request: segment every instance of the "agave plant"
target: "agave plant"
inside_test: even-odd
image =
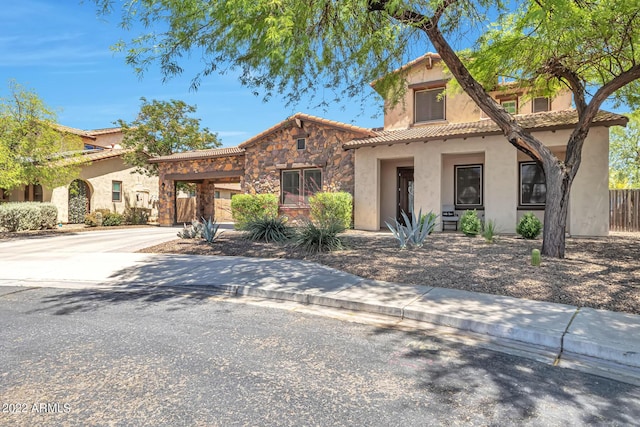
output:
[[[437,215],[432,212],[422,216],[422,210],[420,210],[417,216],[413,214],[411,218],[402,210],[401,215],[404,221],[404,225],[396,220],[393,225],[386,222],[387,226],[398,241],[401,249],[405,249],[409,245],[416,247],[422,247],[427,236],[432,233],[436,225]]]
[[[214,243],[215,241],[223,232],[218,233],[219,225],[217,222],[210,217],[208,221],[202,217],[202,229],[201,234],[204,240],[210,245]]]
[[[195,218],[189,226],[185,223],[182,231],[177,233],[177,237],[185,239],[191,239],[202,236],[203,224],[198,221]]]

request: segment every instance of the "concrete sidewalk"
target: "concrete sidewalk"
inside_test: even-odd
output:
[[[527,351],[547,354],[550,363],[579,368],[598,374],[640,384],[640,316],[594,309],[433,287],[428,283],[418,286],[369,280],[313,263],[297,260],[129,253],[101,253],[99,264],[89,261],[90,253],[62,257],[52,254],[40,259],[37,267],[28,261],[12,259],[3,262],[1,285],[34,287],[53,286],[64,288],[108,288],[124,290],[150,286],[223,292],[235,296],[247,296],[288,301],[379,314],[402,320],[408,319],[479,334],[499,343],[516,346]]]

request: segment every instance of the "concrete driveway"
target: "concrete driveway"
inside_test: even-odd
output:
[[[98,284],[112,277],[119,271],[132,267],[147,258],[148,254],[134,253],[138,250],[177,238],[176,234],[180,227],[146,227],[61,234],[57,236],[36,236],[23,239],[0,241],[0,285],[79,287],[79,281],[90,287],[92,283]]]

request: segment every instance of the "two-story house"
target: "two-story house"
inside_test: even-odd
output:
[[[543,171],[532,159],[512,147],[495,124],[486,118],[468,95],[461,93],[451,95],[442,92],[450,81],[437,54],[427,54],[395,71],[404,73],[406,84],[404,99],[395,105],[386,105],[383,131],[378,136],[353,140],[344,144],[345,150],[355,150],[355,175],[354,212],[355,229],[378,230],[391,218],[397,218],[401,209],[408,212],[412,209],[440,213],[444,205],[454,206],[457,213],[474,208],[486,219],[494,220],[501,232],[513,233],[517,222],[524,212],[534,211],[542,220],[545,206],[546,185]],[[569,210],[567,230],[571,235],[598,236],[608,235],[608,156],[609,126],[626,124],[626,118],[616,114],[601,112],[597,117],[584,144],[582,162],[572,188]],[[577,120],[570,93],[563,93],[551,99],[533,96],[511,84],[507,84],[490,94],[527,129],[547,146],[562,161],[570,134]]]
[[[354,194],[354,225],[356,229],[377,230],[385,227],[385,222],[399,217],[401,211],[431,211],[440,214],[444,205],[452,205],[458,214],[467,209],[475,209],[486,219],[494,220],[501,232],[514,232],[517,221],[524,212],[533,211],[542,219],[545,206],[546,189],[544,175],[536,163],[510,145],[495,124],[483,116],[480,110],[466,94],[442,93],[450,81],[437,54],[427,54],[396,70],[405,76],[406,89],[403,100],[396,104],[385,104],[384,130],[366,129],[299,113],[288,118],[236,147],[180,153],[150,160],[159,165],[160,185],[159,222],[164,226],[176,223],[176,184],[181,181],[197,183],[197,214],[207,216],[214,214],[215,185],[237,181],[245,193],[274,193],[280,196],[280,213],[296,218],[307,213],[306,199],[315,192],[343,190]],[[608,127],[627,123],[623,116],[601,111],[592,127],[583,149],[582,165],[573,185],[569,209],[568,230],[573,235],[598,236],[608,234]],[[513,84],[505,84],[491,94],[526,128],[552,149],[559,159],[563,158],[568,137],[577,120],[570,93],[562,93],[552,99],[532,96]]]

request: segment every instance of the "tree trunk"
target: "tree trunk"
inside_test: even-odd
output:
[[[541,254],[545,256],[556,258],[564,258],[565,254],[565,239],[569,200],[571,185],[573,180],[568,172],[562,169],[557,162],[552,162],[556,164],[545,164],[544,167],[546,178],[546,203],[544,217],[543,242]],[[551,163],[547,161],[543,163]]]

